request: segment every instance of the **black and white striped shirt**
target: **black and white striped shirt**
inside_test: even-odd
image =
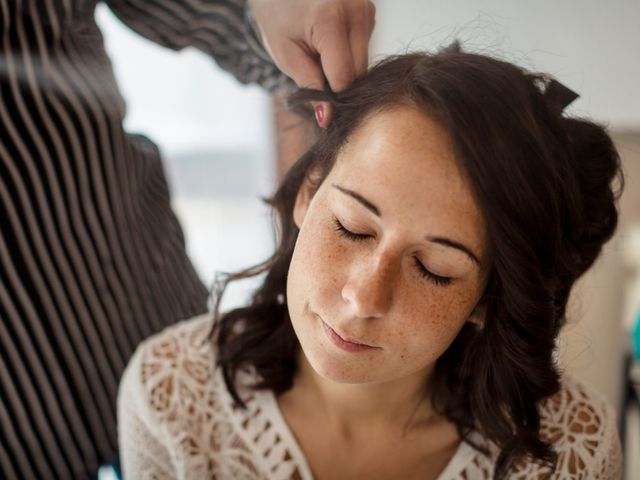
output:
[[[146,138],[125,133],[122,126],[125,110],[94,16],[97,0],[0,0],[0,478],[77,479],[93,476],[100,463],[116,453],[115,397],[121,372],[139,340],[178,320],[205,311],[207,294],[185,253],[183,235],[169,204],[169,195],[157,148]],[[272,91],[290,82],[275,67],[256,39],[241,0],[111,0],[105,2],[123,22],[145,37],[175,50],[191,45],[213,56],[220,66],[232,72],[241,82],[256,82]]]

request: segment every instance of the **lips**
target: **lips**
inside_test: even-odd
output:
[[[331,327],[328,327],[340,337],[343,341],[359,345],[366,346],[373,348],[373,346],[360,342],[354,340],[347,336],[341,334]]]
[[[356,352],[369,351],[380,348],[377,347],[358,342],[346,336],[346,338],[337,332],[319,317],[318,317],[327,336],[335,345],[343,350],[350,352]]]

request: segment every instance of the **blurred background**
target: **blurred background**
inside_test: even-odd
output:
[[[568,325],[560,340],[559,359],[563,368],[595,386],[617,408],[625,446],[627,478],[640,478],[640,418],[636,385],[640,384],[639,364],[632,354],[631,335],[640,315],[640,95],[637,88],[640,75],[639,0],[577,0],[528,2],[507,0],[463,0],[452,2],[425,0],[377,0],[376,28],[371,45],[371,62],[385,55],[415,49],[432,49],[457,39],[469,50],[495,55],[534,70],[548,72],[582,96],[567,109],[569,114],[592,117],[608,126],[621,153],[627,186],[620,203],[621,215],[618,232],[595,265],[576,286],[570,304]],[[126,129],[150,136],[162,149],[173,198],[173,206],[182,223],[189,253],[204,283],[210,286],[216,272],[237,270],[265,259],[273,247],[270,213],[260,199],[270,194],[280,171],[303,151],[308,141],[304,127],[279,107],[280,103],[255,86],[242,86],[201,53],[190,49],[177,53],[158,47],[125,28],[103,4],[96,13],[128,108]],[[224,305],[229,307],[243,302],[252,283],[232,287]]]

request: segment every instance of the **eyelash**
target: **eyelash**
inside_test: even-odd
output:
[[[440,286],[444,286],[449,285],[452,281],[452,279],[448,277],[444,277],[436,275],[427,270],[417,258],[415,258],[415,263],[420,275],[430,281]],[[357,242],[366,240],[371,236],[364,234],[357,234],[345,228],[338,219],[334,217],[335,230],[342,236],[351,241]]]

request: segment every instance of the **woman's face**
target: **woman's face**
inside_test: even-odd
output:
[[[339,154],[332,170],[315,194],[305,185],[297,196],[293,219],[300,229],[289,270],[287,289],[288,307],[293,326],[307,360],[321,377],[344,383],[386,382],[414,375],[428,374],[435,362],[452,342],[466,321],[483,322],[482,311],[474,309],[483,291],[487,270],[485,225],[467,182],[455,161],[449,138],[438,124],[413,107],[398,107],[370,116],[354,133]]]

